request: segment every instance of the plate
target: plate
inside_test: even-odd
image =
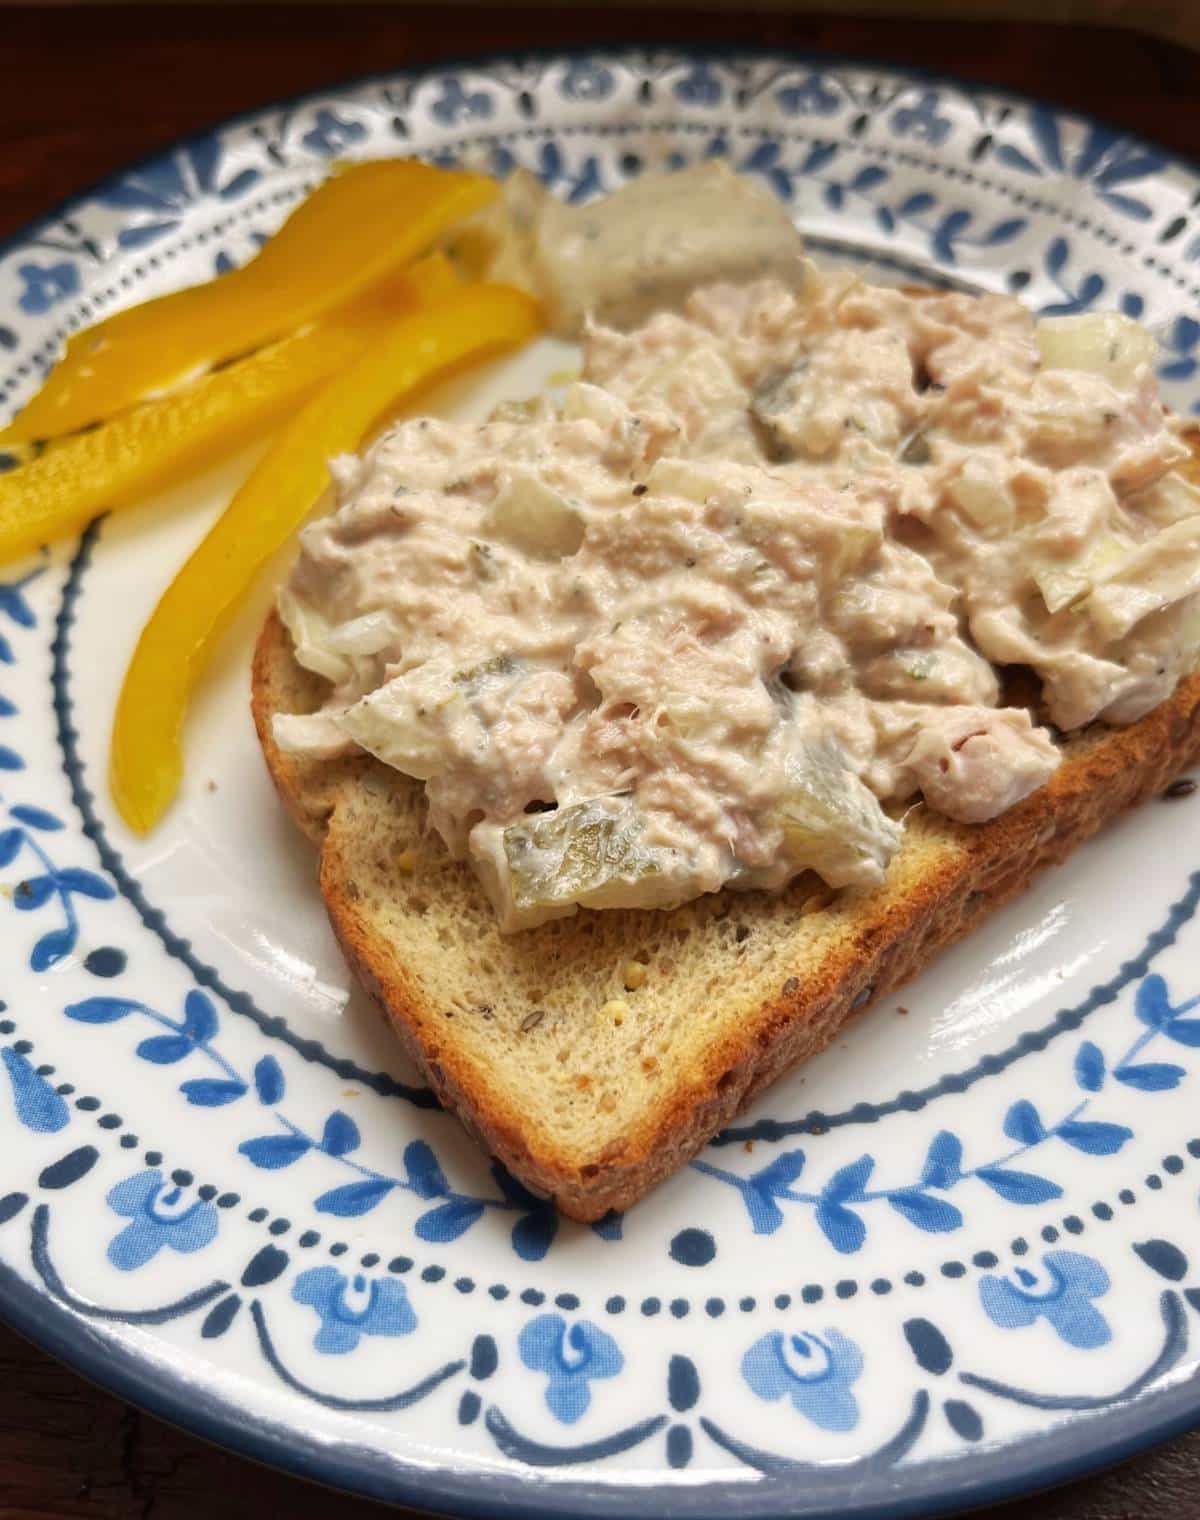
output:
[[[455,1514],[782,1516],[923,1514],[1006,1496],[1104,1463],[1200,1418],[1198,871],[1200,798],[1155,802],[1117,824],[787,1080],[640,1207],[588,1229],[567,1222],[485,1161],[404,1065],[338,957],[314,887],[312,854],[281,816],[258,755],[247,711],[247,654],[270,587],[233,627],[189,728],[187,783],[165,826],[144,842],[122,828],[107,796],[104,754],[117,685],[143,617],[247,467],[248,455],[0,576],[0,1303],[9,1322],[119,1394],[244,1453],[347,1489]],[[1175,407],[1199,409],[1200,176],[1153,147],[1046,105],[872,66],[784,56],[623,53],[486,62],[368,81],[257,112],[123,172],[12,239],[0,254],[0,388],[6,408],[28,396],[65,335],[110,310],[242,262],[336,158],[415,153],[504,173],[523,163],[574,202],[611,189],[644,168],[721,155],[789,200],[818,257],[863,265],[879,276],[1016,292],[1041,313],[1116,307],[1151,324],[1162,341],[1161,378]],[[561,369],[562,350],[546,342],[438,401],[475,414]]]

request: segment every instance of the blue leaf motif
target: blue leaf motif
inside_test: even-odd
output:
[[[780,151],[778,143],[770,140],[765,140],[753,150],[741,167],[745,170],[764,172],[775,166],[778,160]]]
[[[1154,215],[1152,207],[1145,202],[1135,197],[1120,193],[1101,191],[1100,197],[1109,207],[1130,218],[1139,221],[1149,221]]]
[[[960,1227],[963,1221],[961,1211],[947,1200],[933,1197],[916,1189],[903,1189],[888,1195],[888,1202],[893,1209],[922,1230],[935,1233],[951,1231]]]
[[[1160,379],[1170,381],[1185,381],[1191,379],[1200,366],[1200,361],[1190,356],[1177,359],[1159,367],[1157,373]]]
[[[1048,274],[1056,278],[1065,267],[1069,256],[1069,246],[1065,238],[1060,236],[1053,239],[1047,248],[1045,256],[1045,266]]]
[[[36,622],[35,615],[19,584],[8,584],[0,583],[0,608],[14,623],[24,628],[33,628]]]
[[[1011,143],[1002,143],[993,150],[1000,163],[1009,169],[1019,169],[1025,175],[1038,175],[1042,172],[1034,161]]]
[[[195,1047],[185,1035],[163,1035],[150,1037],[140,1042],[136,1048],[136,1053],[140,1058],[154,1064],[165,1065],[173,1064],[187,1057]]]
[[[860,1198],[874,1168],[873,1157],[864,1155],[856,1161],[840,1168],[830,1179],[822,1190],[822,1199],[835,1203],[848,1199]]]
[[[798,171],[800,175],[816,174],[829,165],[838,153],[838,145],[831,143],[815,143],[809,150]]]
[[[1025,229],[1028,224],[1025,218],[1012,218],[999,222],[992,226],[984,236],[983,241],[986,246],[995,246],[1012,240],[1020,235]]]
[[[564,172],[564,168],[561,151],[555,142],[547,142],[542,147],[538,156],[538,177],[545,183],[549,184],[558,179]]]
[[[1105,279],[1097,273],[1092,272],[1083,281],[1079,288],[1076,299],[1078,306],[1082,308],[1090,306],[1103,294],[1105,287]]]
[[[414,1140],[406,1147],[402,1157],[407,1181],[413,1192],[425,1200],[446,1196],[450,1191],[449,1184],[438,1163],[432,1148],[424,1140]]]
[[[1064,165],[1057,117],[1046,107],[1034,107],[1030,112],[1030,124],[1032,135],[1045,163],[1053,169],[1062,170]]]
[[[830,182],[823,188],[823,198],[828,207],[834,210],[840,210],[844,202],[844,190],[841,184],[834,182]]]
[[[623,1238],[623,1215],[611,1210],[599,1220],[593,1222],[590,1227],[600,1238],[607,1240],[619,1240]]]
[[[1110,129],[1099,124],[1092,124],[1072,168],[1072,173],[1079,178],[1088,177],[1108,151],[1118,140],[1117,134]]]
[[[949,263],[955,263],[954,243],[972,220],[972,213],[963,209],[958,209],[948,213],[939,224],[933,233],[931,241],[934,252]]]
[[[24,768],[24,763],[19,755],[8,746],[0,745],[0,770],[17,771]]]
[[[1085,1091],[1094,1092],[1100,1090],[1104,1081],[1106,1066],[1103,1054],[1097,1045],[1090,1041],[1084,1041],[1077,1052],[1074,1063],[1074,1072],[1077,1083]]]
[[[903,201],[898,209],[899,215],[905,218],[913,218],[921,216],[935,205],[935,197],[929,192],[916,192]]]
[[[339,1157],[349,1154],[362,1143],[359,1131],[353,1120],[342,1111],[333,1111],[326,1120],[319,1149],[331,1156]]]
[[[16,857],[23,845],[24,837],[20,829],[12,828],[0,832],[0,868],[8,866]]]
[[[224,201],[230,201],[242,195],[256,184],[261,177],[259,171],[247,167],[220,189],[219,196]]]
[[[1111,1155],[1119,1151],[1128,1140],[1132,1138],[1133,1132],[1124,1126],[1107,1122],[1075,1120],[1062,1123],[1055,1132],[1059,1138],[1079,1151],[1097,1155]]]
[[[1120,302],[1120,308],[1123,314],[1135,320],[1139,319],[1142,315],[1144,310],[1144,298],[1137,292],[1127,291],[1122,296]]]
[[[765,1167],[752,1174],[748,1180],[749,1184],[757,1190],[769,1195],[779,1193],[790,1187],[802,1174],[805,1164],[805,1155],[802,1149],[790,1152],[783,1153]]]
[[[1186,316],[1178,316],[1171,327],[1169,340],[1170,346],[1178,351],[1188,351],[1200,344],[1200,322]],[[13,809],[13,813],[17,815],[17,809]]]
[[[312,1145],[305,1137],[288,1134],[279,1134],[252,1139],[239,1144],[238,1149],[254,1165],[262,1169],[275,1170],[289,1166],[308,1152]]]
[[[890,172],[881,167],[872,165],[863,168],[853,178],[850,183],[850,188],[855,192],[864,193],[887,180]]]
[[[1123,1084],[1142,1091],[1164,1091],[1177,1087],[1186,1074],[1185,1068],[1172,1063],[1143,1063],[1132,1066],[1121,1066],[1115,1069],[1114,1078]]]
[[[11,700],[0,694],[0,718],[13,716],[17,714],[18,710],[16,706]],[[0,639],[0,663],[8,663],[5,656],[8,646]]]
[[[876,206],[874,213],[877,223],[885,233],[891,233],[895,230],[896,222],[895,215],[887,206]]]
[[[1006,1113],[1003,1124],[1004,1133],[1010,1138],[1024,1144],[1033,1145],[1045,1138],[1046,1131],[1034,1105],[1027,1100],[1020,1100],[1011,1106]]]
[[[313,1206],[320,1212],[342,1217],[358,1217],[372,1210],[393,1190],[394,1184],[384,1179],[377,1179],[339,1186],[320,1195]]]
[[[42,832],[52,832],[61,830],[64,826],[60,820],[52,814],[38,807],[21,804],[14,806],[10,809],[11,816],[29,827]]]
[[[27,1128],[40,1133],[58,1132],[68,1124],[70,1116],[66,1103],[47,1081],[37,1073],[28,1060],[9,1047],[0,1052],[10,1081],[17,1116]]]
[[[275,1057],[266,1054],[255,1065],[253,1075],[255,1089],[260,1102],[268,1106],[278,1103],[285,1094],[285,1083],[281,1067]]]
[[[54,890],[54,880],[49,876],[44,875],[25,880],[18,885],[13,900],[14,906],[20,911],[33,911],[47,903]]]
[[[782,1211],[773,1197],[760,1191],[752,1184],[748,1184],[743,1190],[743,1197],[750,1219],[753,1232],[757,1235],[772,1235],[783,1223],[784,1217]]]
[[[1165,166],[1165,160],[1161,155],[1148,151],[1134,150],[1109,163],[1095,177],[1095,184],[1106,188],[1113,185],[1158,174]]]
[[[996,1193],[1010,1202],[1024,1205],[1040,1203],[1062,1196],[1062,1188],[1049,1180],[1028,1172],[995,1166],[979,1168],[975,1175]]]
[[[191,168],[200,191],[207,192],[212,188],[220,158],[221,150],[220,141],[215,133],[211,133],[186,147],[182,154],[185,161]]]
[[[1135,998],[1135,1016],[1150,1029],[1161,1029],[1172,1019],[1174,1011],[1170,1004],[1164,979],[1157,972],[1145,977],[1139,986]]]
[[[171,209],[171,200],[141,184],[135,179],[129,179],[106,189],[97,196],[98,200],[106,206],[120,210],[166,211]]]
[[[836,1251],[842,1254],[850,1254],[859,1250],[865,1238],[865,1226],[859,1216],[839,1203],[831,1203],[826,1201],[819,1204],[815,1212],[815,1217],[818,1225]]]
[[[511,1242],[516,1253],[523,1261],[539,1261],[544,1258],[554,1240],[558,1226],[558,1216],[553,1208],[547,1207],[521,1217],[511,1231]]]
[[[185,1014],[184,1023],[186,1031],[197,1044],[205,1044],[217,1034],[218,1025],[216,1010],[210,999],[196,988],[189,992],[185,1001]]]
[[[127,225],[118,232],[117,239],[119,245],[126,249],[137,249],[145,246],[174,229],[177,224],[174,220],[164,220],[136,225]]]
[[[1192,1048],[1200,1046],[1200,1020],[1177,1018],[1167,1025],[1165,1032],[1168,1038],[1174,1042]]]
[[[63,1011],[67,1017],[78,1022],[97,1025],[115,1022],[125,1017],[140,1006],[136,1003],[120,998],[97,996],[67,1006]]]
[[[115,889],[106,881],[94,873],[78,868],[67,868],[57,872],[57,884],[65,891],[98,900],[109,900],[115,896]]]
[[[962,1144],[953,1133],[943,1130],[936,1135],[930,1145],[922,1171],[921,1181],[924,1186],[944,1189],[952,1186],[961,1178]]]
[[[209,1079],[192,1080],[181,1084],[180,1090],[190,1104],[197,1106],[214,1107],[223,1106],[236,1100],[245,1095],[247,1088],[243,1082],[226,1079]]]
[[[77,939],[77,931],[72,925],[47,932],[36,942],[30,955],[30,968],[36,972],[42,972],[50,969],[73,950]]]
[[[420,1216],[414,1226],[417,1237],[430,1243],[447,1243],[457,1239],[481,1217],[484,1211],[483,1203],[467,1198],[456,1198]]]

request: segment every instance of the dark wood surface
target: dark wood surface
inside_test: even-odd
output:
[[[747,14],[744,5],[725,15],[605,8],[332,5],[0,8],[0,237],[81,186],[176,137],[259,103],[345,78],[487,50],[625,40],[757,43],[901,61],[1054,98],[1105,117],[1200,160],[1200,58],[1177,47],[1131,33],[1022,24],[876,21]],[[101,1393],[0,1327],[0,1518],[69,1517],[90,1520],[236,1520],[243,1516],[364,1520],[377,1509],[246,1464]],[[1102,1476],[994,1511],[996,1520],[1200,1520],[1200,1430]]]

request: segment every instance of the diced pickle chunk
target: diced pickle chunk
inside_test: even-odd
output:
[[[901,828],[885,814],[875,796],[843,762],[835,741],[822,737],[794,749],[788,765],[790,787],[777,806],[776,817],[783,832],[785,849],[796,867],[814,870],[832,887],[876,885],[883,879],[883,871],[901,841]]]
[[[505,932],[527,927],[575,912],[578,907],[665,907],[677,905],[695,891],[688,885],[686,865],[673,850],[645,842],[643,825],[629,797],[604,797],[556,808],[504,828],[481,826],[472,835],[471,847]]]

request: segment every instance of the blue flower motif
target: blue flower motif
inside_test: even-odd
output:
[[[330,108],[322,108],[316,116],[314,126],[302,136],[301,143],[310,151],[325,157],[333,157],[366,137],[367,129],[363,124],[340,116]]]
[[[979,1285],[981,1303],[989,1318],[1000,1328],[1028,1327],[1043,1316],[1065,1343],[1079,1349],[1094,1349],[1109,1343],[1112,1333],[1104,1316],[1090,1301],[1108,1292],[1111,1280],[1103,1266],[1091,1257],[1072,1251],[1051,1251],[1044,1256],[1043,1263],[1050,1280],[1048,1286],[1039,1289],[1035,1274],[1021,1265],[1015,1270],[1016,1281],[994,1275],[983,1276]]]
[[[221,178],[222,147],[218,136],[211,134],[141,168],[98,194],[100,203],[128,214],[116,238],[121,248],[139,248],[178,227],[187,209],[214,194],[224,202],[242,195],[261,178],[259,170],[245,168],[226,181]]]
[[[554,1417],[566,1425],[577,1422],[588,1409],[591,1399],[590,1380],[614,1377],[624,1367],[624,1358],[615,1340],[590,1321],[576,1321],[568,1327],[562,1315],[550,1314],[537,1317],[525,1326],[517,1340],[522,1361],[529,1369],[547,1374],[546,1402]]]
[[[65,260],[48,267],[28,263],[18,266],[17,272],[24,286],[17,303],[29,315],[40,315],[62,300],[79,292],[81,284],[78,270],[74,263]]]
[[[1035,158],[1011,142],[998,145],[994,151],[998,162],[1032,176],[1054,171],[1092,185],[1102,201],[1119,214],[1141,222],[1153,218],[1154,208],[1146,201],[1130,193],[1127,186],[1160,173],[1167,160],[1158,152],[1132,140],[1097,122],[1090,125],[1076,149],[1062,132],[1062,119],[1046,106],[1032,106],[1027,115]]]
[[[742,1377],[757,1396],[767,1402],[789,1396],[795,1409],[823,1430],[841,1432],[856,1428],[860,1414],[851,1386],[862,1373],[864,1362],[859,1346],[835,1329],[827,1329],[823,1335],[808,1333],[786,1335],[777,1331],[763,1336],[748,1349],[741,1362]]]
[[[689,105],[711,107],[719,103],[723,95],[723,86],[712,70],[704,63],[696,63],[674,84],[674,94],[682,102]]]
[[[338,1355],[353,1352],[362,1336],[398,1337],[411,1333],[418,1325],[403,1284],[388,1278],[366,1279],[361,1273],[349,1278],[330,1265],[306,1270],[298,1276],[292,1290],[292,1300],[315,1309],[321,1323],[314,1340],[314,1348],[321,1353]]]
[[[581,60],[570,65],[562,80],[561,92],[566,99],[578,102],[600,101],[607,98],[613,91],[615,82],[611,70],[598,63]]]
[[[951,119],[938,113],[940,98],[936,91],[926,90],[915,105],[898,108],[890,119],[890,128],[896,136],[912,136],[936,146],[942,145],[952,128]]]
[[[833,115],[840,107],[840,97],[819,72],[812,72],[801,81],[780,89],[776,95],[777,102],[788,115]]]
[[[212,1204],[187,1195],[182,1187],[165,1182],[160,1169],[153,1168],[134,1175],[115,1185],[107,1195],[107,1203],[114,1213],[131,1221],[109,1242],[107,1254],[111,1263],[121,1271],[134,1271],[151,1260],[163,1246],[182,1253],[191,1253],[204,1248],[215,1238],[218,1228],[218,1212]]]
[[[455,76],[448,76],[443,80],[441,96],[432,104],[431,110],[434,117],[445,125],[453,125],[461,121],[473,119],[483,120],[491,117],[494,111],[494,102],[489,94],[481,90],[466,92],[460,79]]]

